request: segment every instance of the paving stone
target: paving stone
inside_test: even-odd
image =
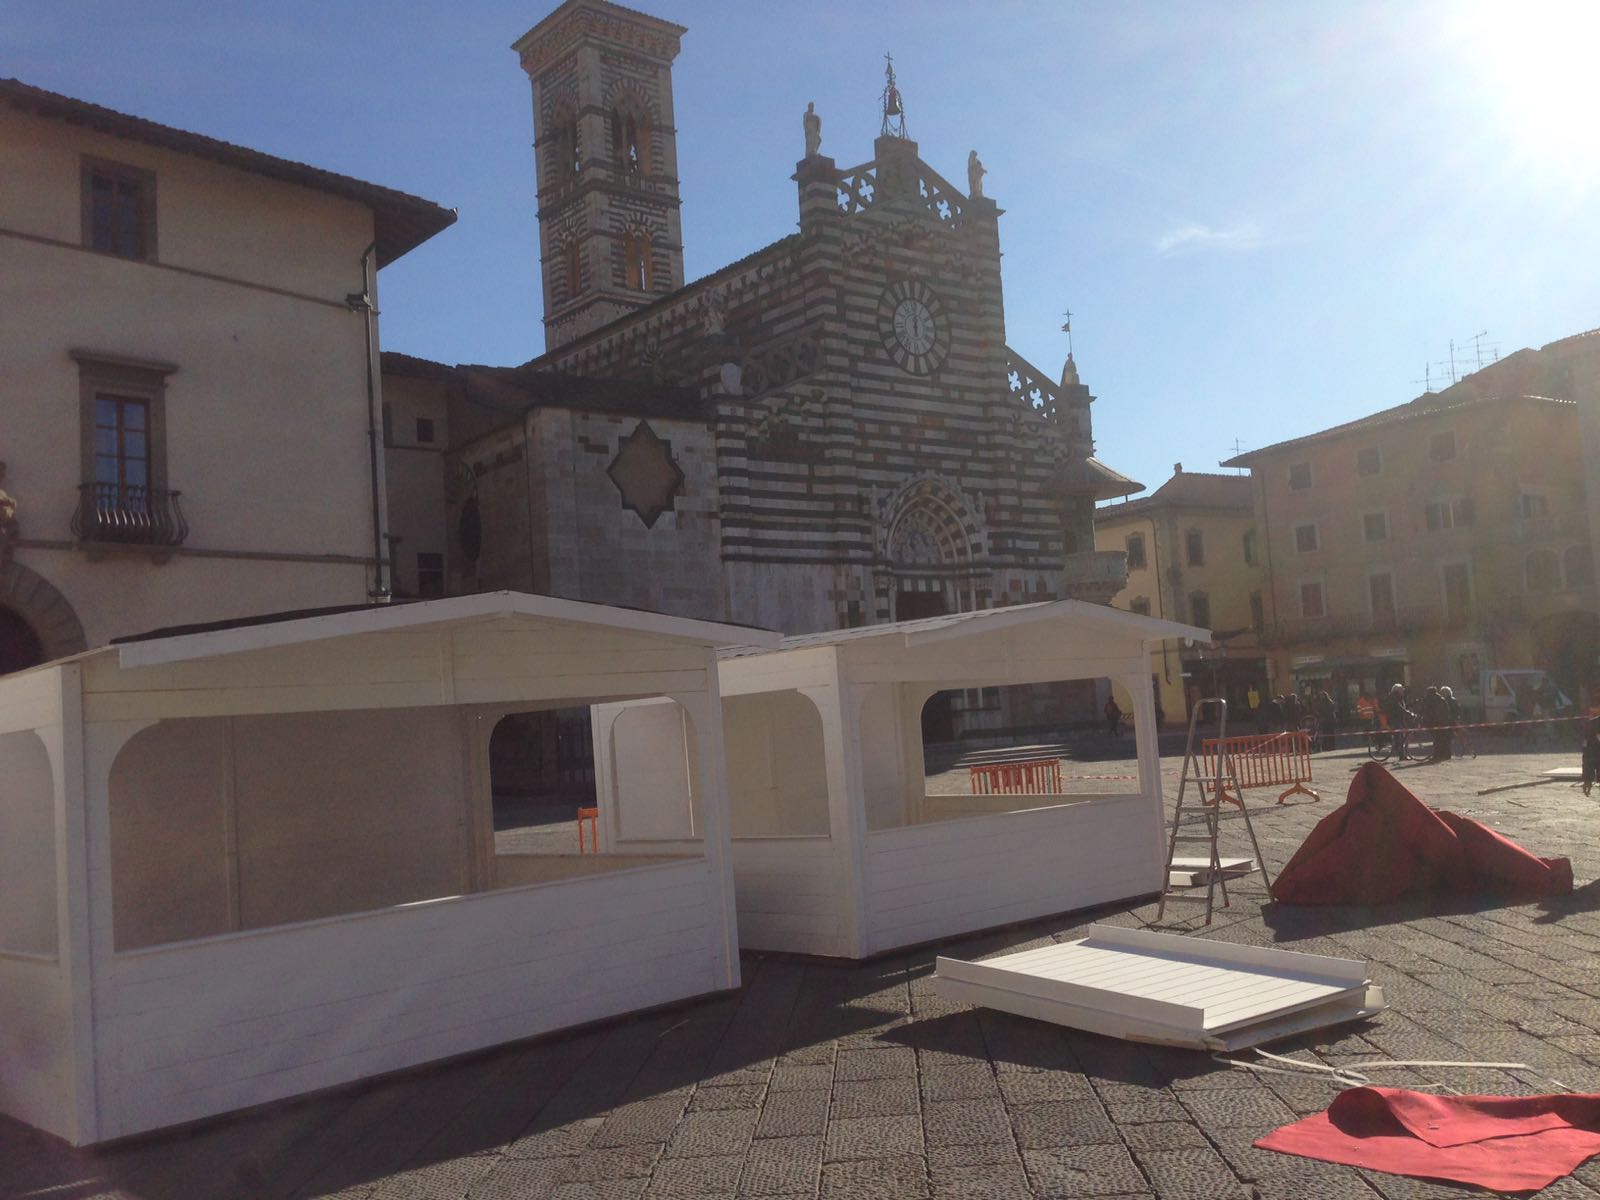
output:
[[[926,1155],[931,1169],[937,1168],[975,1166],[1005,1166],[1009,1164],[1021,1164],[1016,1144],[1009,1140],[1005,1142],[975,1143],[960,1145],[947,1145],[931,1142],[927,1144]]]
[[[1012,1145],[1012,1129],[1006,1109],[997,1099],[991,1100],[961,1100],[924,1103],[923,1120],[926,1138],[930,1142],[950,1146],[997,1142]]]
[[[1278,1125],[1291,1123],[1296,1116],[1279,1098],[1264,1087],[1249,1090],[1187,1090],[1181,1094],[1181,1105],[1190,1112],[1198,1125],[1207,1130],[1237,1126]]]
[[[887,1116],[831,1120],[828,1125],[825,1156],[828,1161],[885,1157],[903,1153],[922,1154],[924,1142],[922,1122],[919,1116]]]
[[[819,1137],[797,1137],[760,1140],[753,1142],[746,1156],[738,1187],[738,1194],[756,1196],[793,1194],[798,1192],[815,1193],[823,1157],[823,1139]]]
[[[1126,1195],[1143,1190],[1146,1185],[1145,1178],[1126,1149],[1120,1145],[1094,1145],[1023,1151],[1024,1166],[1038,1196],[1056,1197]]]
[[[689,1110],[693,1112],[745,1109],[760,1109],[769,1088],[761,1085],[736,1085],[732,1086],[696,1089],[690,1101]]]
[[[521,1200],[546,1196],[571,1179],[575,1161],[572,1157],[555,1158],[499,1159],[488,1173],[474,1183],[466,1193],[467,1200]]]
[[[1182,1150],[1137,1152],[1136,1160],[1156,1194],[1164,1200],[1220,1200],[1248,1195],[1222,1159],[1214,1150],[1186,1149]]]
[[[714,1156],[743,1153],[751,1140],[758,1120],[758,1112],[751,1108],[687,1113],[672,1132],[665,1151],[666,1158]]]
[[[930,1069],[925,1057],[921,1063],[920,1077],[923,1096],[929,1101],[946,1100],[1000,1098],[1000,1092],[996,1077],[987,1062],[967,1062]]]
[[[1150,1151],[1184,1149],[1209,1149],[1210,1143],[1198,1127],[1186,1121],[1117,1126],[1125,1144],[1133,1150]]]
[[[547,1123],[537,1122],[523,1135],[505,1147],[503,1153],[510,1157],[536,1158],[565,1156],[580,1153],[593,1141],[595,1135],[606,1121],[602,1116]]]
[[[465,1195],[470,1188],[493,1169],[497,1158],[491,1155],[480,1155],[431,1163],[390,1174],[365,1194],[373,1200],[454,1200]]]
[[[889,1048],[840,1051],[835,1062],[835,1081],[848,1081],[887,1078],[916,1078],[917,1066],[914,1051],[908,1047],[889,1047]]]
[[[1016,1105],[1075,1099],[1093,1099],[1096,1093],[1087,1077],[1076,1072],[1064,1071],[1008,1071],[997,1074],[997,1082],[1006,1103]]]
[[[1152,1098],[1136,1103],[1112,1101],[1106,1102],[1105,1108],[1113,1123],[1119,1126],[1191,1120],[1190,1110],[1174,1100],[1159,1098]]]
[[[934,1200],[1033,1200],[1034,1193],[1021,1162],[1014,1160],[1005,1163],[938,1167],[930,1165],[929,1172],[930,1197]]]
[[[917,1155],[897,1155],[862,1160],[826,1162],[822,1169],[819,1196],[822,1200],[916,1200],[929,1195],[927,1170],[923,1159]]]
[[[649,1199],[698,1200],[702,1197],[732,1196],[736,1191],[744,1162],[742,1147],[740,1153],[694,1158],[665,1158],[657,1165],[644,1194]]]
[[[1117,1132],[1098,1101],[1066,1101],[1057,1103],[1024,1106],[1011,1111],[1018,1145],[1026,1149],[1037,1149],[1090,1144],[1121,1144]]]
[[[648,1178],[664,1148],[659,1144],[591,1149],[573,1159],[570,1174],[571,1180],[592,1182],[610,1179]]]
[[[773,1093],[810,1090],[828,1090],[832,1085],[834,1073],[832,1054],[824,1063],[780,1063],[774,1071],[769,1088]]]
[[[832,1115],[834,1119],[873,1116],[911,1115],[921,1112],[921,1102],[917,1080],[906,1078],[843,1081],[836,1084],[833,1092]]]
[[[550,1200],[636,1200],[644,1194],[649,1180],[642,1178],[627,1178],[583,1181],[564,1184],[551,1193]]]
[[[687,1095],[631,1102],[614,1111],[595,1136],[592,1147],[600,1148],[662,1142],[669,1137],[679,1121],[687,1102]]]
[[[824,1134],[828,1123],[830,1095],[827,1091],[808,1090],[771,1094],[760,1111],[759,1122],[756,1128],[756,1136],[765,1138]]]

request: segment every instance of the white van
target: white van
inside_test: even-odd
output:
[[[1524,668],[1520,669],[1490,669],[1481,672],[1480,687],[1484,722],[1499,722],[1517,719],[1518,694],[1526,689],[1529,700],[1529,709],[1525,717],[1533,717],[1534,698],[1547,681],[1554,686],[1554,682],[1544,670]],[[1572,709],[1574,702],[1557,688],[1556,693],[1558,710]]]

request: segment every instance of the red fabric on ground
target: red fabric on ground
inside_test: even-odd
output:
[[[1528,1191],[1542,1189],[1600,1151],[1600,1095],[1546,1095],[1529,1097],[1441,1096],[1392,1088],[1362,1087],[1340,1093],[1328,1110],[1279,1129],[1254,1142],[1260,1148],[1390,1173],[1467,1183],[1498,1191]]]
[[[1571,893],[1571,866],[1567,859],[1540,859],[1481,824],[1455,814],[1430,809],[1378,763],[1367,763],[1355,773],[1345,803],[1322,819],[1272,883],[1272,897],[1281,903],[1309,905],[1376,905],[1415,895],[1462,896],[1489,894],[1527,898]]]

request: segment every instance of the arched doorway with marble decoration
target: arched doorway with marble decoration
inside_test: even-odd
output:
[[[883,569],[879,585],[889,594],[893,621],[915,620],[989,607],[991,602],[989,571],[979,563],[987,558],[986,536],[977,513],[957,484],[940,476],[917,477],[883,504],[882,539]],[[928,704],[923,713],[924,741],[939,743],[952,742],[961,734],[968,698],[944,692]],[[970,704],[981,702],[975,692]]]
[[[82,652],[86,647],[85,633],[77,615],[64,595],[42,576],[14,560],[6,562],[0,557],[0,675],[27,669],[43,663]]]

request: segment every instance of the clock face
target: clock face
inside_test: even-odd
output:
[[[885,349],[899,366],[913,374],[927,374],[941,366],[948,348],[948,326],[942,303],[926,285],[913,281],[900,281],[887,288],[878,302],[880,336]]]

